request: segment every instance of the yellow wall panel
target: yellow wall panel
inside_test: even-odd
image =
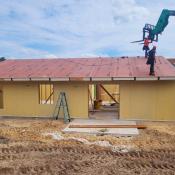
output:
[[[3,108],[3,92],[0,88],[0,108]]]
[[[66,93],[70,115],[74,118],[88,118],[88,84],[84,82],[70,82],[64,83],[58,82],[54,82],[54,104],[39,104],[39,82],[1,82],[0,87],[3,87],[3,109],[0,109],[0,115],[3,116],[36,116],[34,117],[44,116],[48,117],[52,116],[53,112],[59,94],[62,90]],[[120,81],[120,119],[161,120],[175,120],[175,81],[155,81],[151,82],[147,81],[139,81],[141,82],[133,81]]]
[[[129,119],[160,120],[175,120],[175,82],[171,81],[155,81],[151,82],[147,81],[135,82],[121,82],[120,87],[120,118],[123,119]]]
[[[3,86],[0,85],[0,109],[3,108]]]
[[[7,83],[0,83],[3,84],[4,105],[4,109],[0,109],[0,115],[9,116],[27,116],[31,117],[48,116],[46,117],[52,116],[54,109],[59,93],[59,92],[63,91],[66,93],[70,115],[77,118],[79,117],[84,118],[82,117],[87,118],[88,116],[88,86],[87,84],[77,83],[54,83],[54,104],[39,104],[39,83],[37,82],[11,82]]]

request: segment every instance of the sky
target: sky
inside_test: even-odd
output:
[[[17,58],[52,58],[85,57],[110,56],[108,57],[123,56],[139,56],[144,54],[142,50],[142,45],[136,44],[132,44],[129,42],[142,39],[142,28],[144,27],[145,23],[156,24],[161,12],[164,8],[172,10],[175,9],[175,0],[91,0],[0,0],[0,57],[5,57],[10,59]],[[170,17],[169,24],[163,33],[159,38],[159,43],[157,43],[157,55],[161,55],[167,57],[175,57],[175,17]]]

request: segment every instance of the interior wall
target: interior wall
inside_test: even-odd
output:
[[[53,115],[53,113],[58,96],[61,91],[65,92],[66,94],[69,110],[71,117],[76,118],[87,118],[88,116],[88,84],[76,83],[69,82],[65,83],[54,82],[54,104],[39,104],[39,82],[11,82],[7,83],[3,82],[4,109],[0,109],[0,115],[7,116],[20,116],[37,117],[44,116],[49,117]]]
[[[119,84],[104,84],[103,87],[116,99],[119,103]],[[105,101],[114,102],[109,96],[108,94],[107,96],[107,94],[102,88],[101,93],[102,91],[101,95],[102,101]]]
[[[121,82],[120,85],[120,118],[123,119],[129,119],[160,120],[175,120],[175,82],[173,81],[139,81],[141,82],[133,81],[129,81],[127,82]]]
[[[39,96],[39,100],[40,104],[46,104],[44,103],[53,104],[53,92],[54,94],[53,87],[53,83],[40,83],[39,86],[40,92]]]
[[[95,98],[95,88],[94,84],[90,84],[89,87],[89,92],[90,94],[88,95],[91,95],[92,100],[95,100],[96,96]],[[89,100],[90,100],[90,99],[89,98]]]
[[[102,84],[105,89],[118,101],[119,101],[119,84]],[[105,91],[101,88],[100,93],[101,91],[101,99],[102,101],[106,101],[113,102],[113,101]],[[94,91],[95,92],[94,88],[94,84],[90,84],[89,87],[89,91],[93,100],[95,100],[95,95]]]

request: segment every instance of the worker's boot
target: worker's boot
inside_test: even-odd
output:
[[[150,72],[149,75],[151,76],[155,76],[155,73],[154,72]]]

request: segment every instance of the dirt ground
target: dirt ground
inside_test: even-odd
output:
[[[65,127],[62,121],[27,119],[24,120],[20,119],[0,119],[0,175],[26,174],[59,175],[99,175],[97,174],[106,175],[128,175],[126,174],[135,175],[175,175],[175,123],[169,122],[146,122],[143,124],[147,125],[147,129],[141,130],[139,135],[135,137],[122,137],[118,138],[113,136],[96,136],[80,134],[61,134],[66,139],[60,140],[56,140],[51,137],[53,136],[45,135],[47,133],[61,133],[61,129]],[[114,151],[109,147],[104,147],[91,144],[90,146],[79,141],[69,139],[70,137],[86,139],[90,142],[99,141],[107,141],[112,145],[117,147],[124,146],[129,150],[126,152]]]

